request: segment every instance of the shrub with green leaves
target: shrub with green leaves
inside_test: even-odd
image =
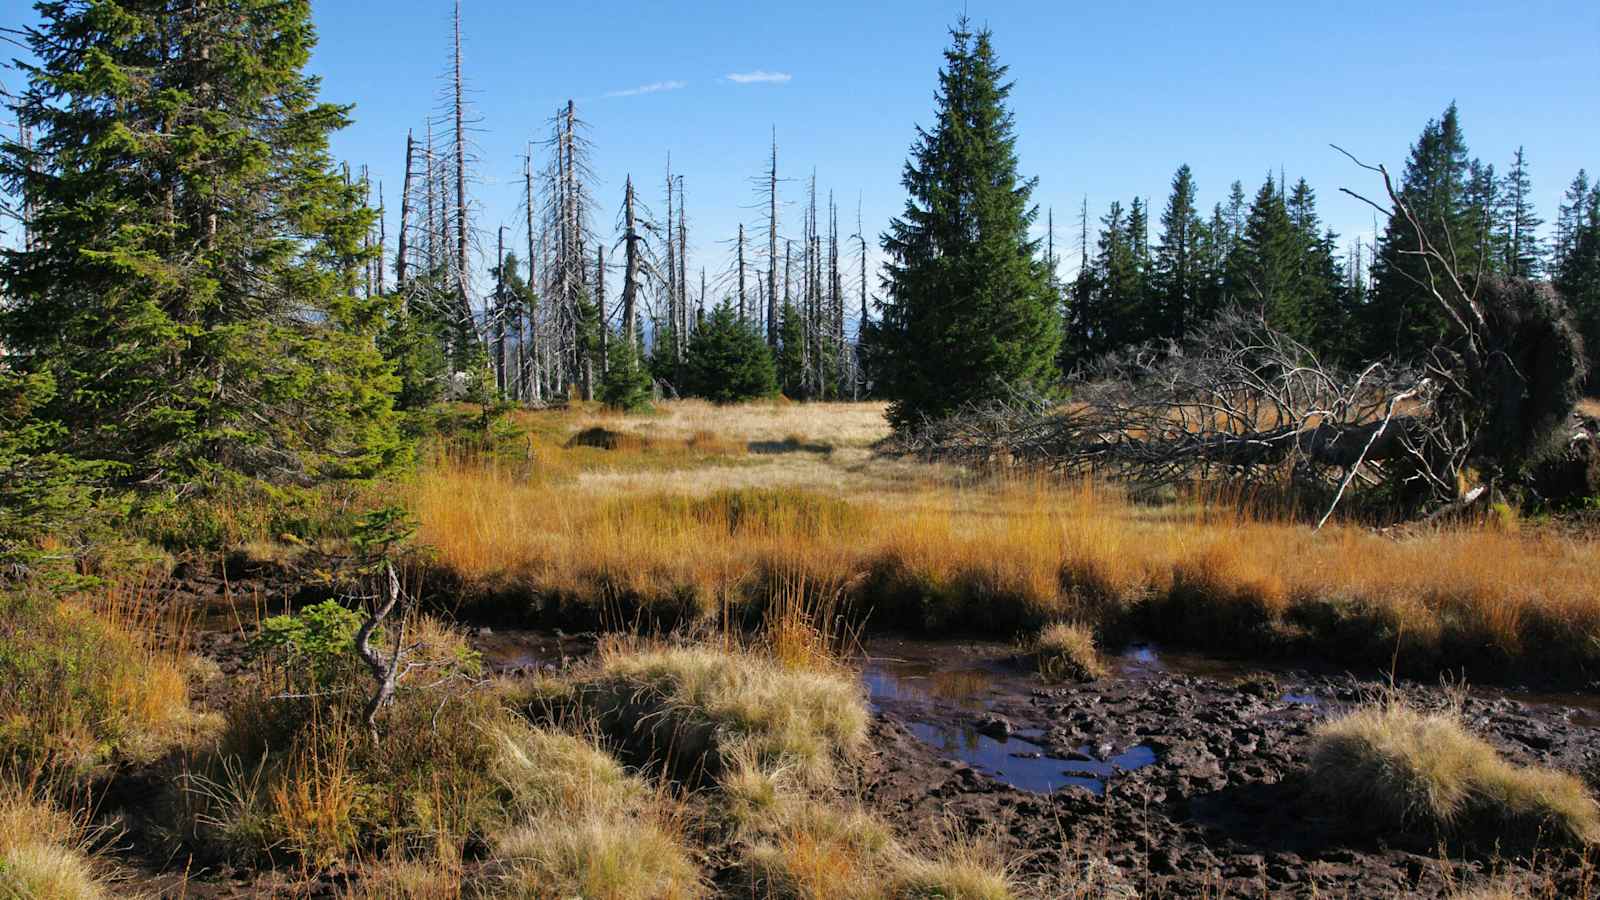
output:
[[[264,620],[254,643],[257,651],[281,669],[287,682],[294,683],[308,680],[311,687],[326,688],[353,669],[359,661],[355,653],[355,636],[363,621],[362,616],[331,599],[305,608],[296,614],[275,616]]]

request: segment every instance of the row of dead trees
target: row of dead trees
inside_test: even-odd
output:
[[[523,160],[518,224],[494,229],[492,249],[474,225],[470,192],[477,160],[471,144],[475,118],[466,106],[458,3],[449,76],[435,115],[429,117],[420,137],[407,133],[396,242],[391,253],[382,185],[376,187],[378,215],[368,241],[375,249],[359,283],[366,292],[398,291],[405,309],[452,321],[448,356],[458,372],[475,360],[487,365],[500,396],[530,405],[592,395],[618,339],[681,363],[691,335],[708,307],[726,299],[776,353],[787,340],[799,370],[791,390],[810,397],[858,397],[865,383],[849,318],[865,323],[868,314],[867,247],[858,212],[855,235],[840,235],[838,207],[830,193],[823,207],[815,174],[811,175],[797,237],[785,233],[777,141],[774,135],[768,169],[753,180],[765,218],[753,232],[741,225],[729,243],[726,266],[710,274],[703,265],[692,281],[689,264],[691,239],[685,178],[666,163],[664,215],[653,213],[631,175],[626,179],[610,245],[596,231],[599,206],[586,125],[570,99],[551,117],[546,138],[529,144]],[[478,292],[471,260],[493,254],[492,284]],[[517,272],[501,271],[509,250],[519,255]],[[363,170],[361,185],[372,190]]]
[[[1107,357],[1070,379],[1068,400],[1016,393],[899,436],[901,450],[978,465],[1019,465],[1077,478],[1110,479],[1147,494],[1217,481],[1286,489],[1309,501],[1318,528],[1355,495],[1388,517],[1440,516],[1518,492],[1553,505],[1600,492],[1600,425],[1575,413],[1586,373],[1584,347],[1560,297],[1547,282],[1480,277],[1461,271],[1451,247],[1438,245],[1382,167],[1361,165],[1380,176],[1390,208],[1409,220],[1416,243],[1398,250],[1421,261],[1419,285],[1442,313],[1449,334],[1423,360],[1407,364],[1382,359],[1352,371],[1324,363],[1312,350],[1242,310],[1229,312],[1179,342],[1145,345]]]

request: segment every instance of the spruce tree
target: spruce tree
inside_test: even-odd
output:
[[[1496,239],[1500,249],[1501,258],[1499,264],[1505,275],[1522,278],[1538,278],[1544,271],[1544,249],[1537,230],[1544,224],[1535,212],[1531,180],[1523,147],[1519,146],[1514,154],[1512,164],[1500,185],[1496,224]]]
[[[732,305],[725,301],[717,306],[705,319],[690,340],[685,354],[684,371],[684,388],[686,393],[720,403],[726,403],[772,396],[778,392],[777,370],[770,350],[762,334],[752,322],[741,319]]]
[[[1172,179],[1172,191],[1162,216],[1162,234],[1155,252],[1152,280],[1157,318],[1149,327],[1152,337],[1180,339],[1204,314],[1201,308],[1203,289],[1202,236],[1203,226],[1195,206],[1195,186],[1189,165],[1181,165]]]
[[[1144,280],[1130,222],[1120,201],[1113,201],[1106,215],[1101,221],[1102,227],[1095,265],[1098,294],[1093,303],[1091,346],[1096,357],[1144,340],[1145,306]]]
[[[893,220],[881,243],[887,257],[881,326],[873,333],[882,346],[872,354],[884,394],[892,400],[888,418],[901,429],[992,397],[1009,388],[1045,389],[1053,382],[1060,331],[1047,269],[1029,229],[1038,212],[1029,199],[1037,181],[1019,177],[1013,117],[1005,104],[1011,88],[996,57],[990,31],[972,32],[965,17],[957,24],[939,76],[936,121],[930,130],[919,128],[901,179],[909,195],[903,215]]]
[[[178,487],[229,474],[286,483],[371,474],[386,462],[398,444],[390,400],[396,383],[374,341],[387,301],[355,291],[372,214],[361,202],[362,188],[335,175],[328,153],[328,135],[348,123],[348,107],[318,103],[317,80],[303,72],[315,39],[306,0],[216,0],[182,8],[151,0],[38,3],[42,24],[26,33],[36,63],[20,63],[29,80],[17,112],[38,138],[30,149],[12,141],[0,148],[0,173],[34,210],[32,246],[0,254],[0,284],[12,303],[0,323],[8,364],[24,376],[49,375],[57,388],[40,413],[70,427],[61,447],[82,458],[117,463],[128,482]]]
[[[1600,348],[1600,186],[1590,190],[1570,219],[1570,232],[1565,243],[1566,254],[1556,263],[1555,284],[1579,325],[1590,360],[1589,390],[1600,390],[1600,366],[1595,366],[1596,348]]]
[[[1569,254],[1586,215],[1591,192],[1586,170],[1580,169],[1566,192],[1558,209],[1552,252],[1552,268],[1558,271]]]
[[[607,407],[624,411],[640,411],[650,407],[653,396],[653,384],[651,376],[636,338],[631,338],[627,331],[617,330],[609,335],[607,367],[598,377],[599,384],[594,396]]]
[[[1428,122],[1412,150],[1398,189],[1434,247],[1453,248],[1457,271],[1466,278],[1479,271],[1489,210],[1483,207],[1487,169],[1469,159],[1455,104],[1450,105],[1440,119]],[[1377,248],[1372,295],[1364,310],[1367,354],[1417,356],[1442,339],[1446,332],[1443,314],[1423,286],[1429,277],[1424,263],[1414,253],[1419,239],[1410,222],[1397,210],[1392,213]]]
[[[799,310],[792,303],[786,302],[782,305],[779,329],[780,342],[776,362],[779,390],[790,399],[803,399],[807,396],[805,365],[805,329]],[[882,344],[875,336],[876,323],[869,323],[869,327],[863,333],[862,342],[869,350]]]
[[[1261,315],[1270,326],[1298,338],[1307,337],[1310,323],[1300,289],[1300,266],[1302,253],[1299,238],[1280,187],[1269,172],[1250,207],[1242,240],[1236,250],[1230,271],[1231,292],[1248,308]]]

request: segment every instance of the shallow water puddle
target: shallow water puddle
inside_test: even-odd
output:
[[[980,734],[974,729],[922,722],[908,722],[907,729],[922,741],[1004,783],[1026,791],[1049,793],[1070,786],[1082,787],[1101,797],[1105,794],[1109,780],[1119,774],[1153,764],[1157,758],[1154,749],[1144,745],[1137,745],[1104,761],[1089,758],[1069,760],[1048,756],[1045,748],[1031,741],[1017,737],[1002,739]]]
[[[1002,739],[978,732],[975,717],[964,724],[911,720],[904,723],[913,735],[948,756],[1018,789],[1047,794],[1073,785],[1103,796],[1109,780],[1118,774],[1155,763],[1157,754],[1149,747],[1141,744],[1104,760],[1094,759],[1084,747],[1071,759],[1050,756],[1048,748],[1036,742],[1042,735],[1026,730]],[[860,674],[875,711],[886,703],[905,702],[970,713],[989,709],[998,697],[1022,695],[1038,686],[1031,678],[1008,672],[1002,666],[980,667],[971,661],[952,663],[918,651],[926,649],[901,643],[895,656],[868,656]]]
[[[877,658],[868,660],[861,677],[868,690],[869,698],[875,705],[881,700],[902,700],[952,703],[963,709],[978,710],[986,707],[995,682],[994,673],[978,668],[941,669],[931,661]]]

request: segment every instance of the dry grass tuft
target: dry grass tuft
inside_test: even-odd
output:
[[[1503,759],[1488,743],[1466,731],[1455,711],[1422,712],[1392,698],[1356,710],[1321,726],[1315,734],[1310,766],[1315,791],[1349,815],[1377,827],[1404,829],[1422,827],[1446,834],[1518,843],[1543,839],[1582,844],[1600,842],[1600,809],[1579,779],[1553,770],[1516,766]]]
[[[651,820],[586,818],[575,820],[551,817],[513,830],[495,840],[495,849],[503,868],[494,896],[529,899],[580,897],[586,900],[674,900],[705,896],[705,887],[698,870],[678,837]]]
[[[88,833],[75,818],[29,798],[23,790],[13,785],[0,787],[0,896],[46,900],[98,900],[112,895],[97,877],[88,846]]]
[[[894,896],[924,900],[1011,900],[1016,896],[1009,865],[996,848],[971,837],[951,837],[929,857],[908,857],[897,866]]]
[[[1105,676],[1109,670],[1099,655],[1092,628],[1082,624],[1058,622],[1047,626],[1031,641],[1030,650],[1035,659],[1040,674],[1048,681],[1091,681]]]
[[[426,863],[417,861],[399,860],[366,865],[359,869],[359,878],[340,895],[341,900],[459,900],[463,895],[462,874],[458,866],[435,862]]]
[[[686,645],[627,651],[611,648],[602,653],[597,672],[585,689],[598,717],[608,730],[675,758],[680,771],[720,772],[733,755],[746,755],[763,767],[789,769],[810,785],[830,782],[835,760],[856,752],[866,740],[867,712],[859,684],[850,675],[836,670],[795,669],[753,652]]]

